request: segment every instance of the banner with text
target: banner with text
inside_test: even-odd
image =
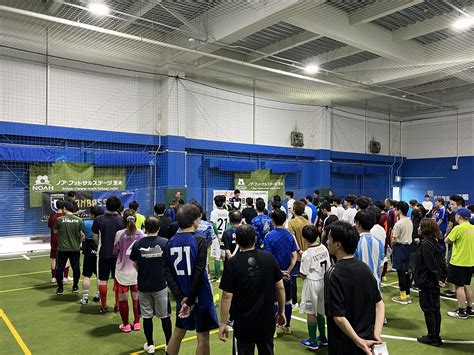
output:
[[[93,206],[98,206],[103,207],[104,211],[105,211],[106,202],[107,198],[113,195],[119,197],[125,207],[131,202],[135,200],[136,196],[135,192],[131,191],[77,191],[76,202],[80,211],[80,217],[85,218],[90,218],[90,208]],[[51,193],[45,191],[42,195],[42,211],[43,219],[48,219],[51,214],[57,211],[56,202],[61,199],[65,199],[67,193],[55,192]]]
[[[235,173],[235,180],[234,184],[236,189],[250,191],[267,191],[269,196],[272,197],[278,194],[283,200],[285,195],[285,181],[286,175],[282,174],[272,174],[270,170],[257,170],[250,173]]]
[[[246,204],[245,200],[246,200],[247,197],[252,197],[254,200],[254,205],[257,198],[263,198],[266,207],[268,200],[268,196],[269,196],[267,191],[252,191],[240,190],[240,195],[239,197],[241,201],[241,209],[245,208]],[[219,195],[224,195],[226,198],[226,203],[230,204],[230,198],[234,197],[234,191],[232,190],[213,190],[213,198]],[[213,200],[213,209],[217,208]]]
[[[29,170],[29,187],[30,207],[42,207],[42,192],[58,192],[58,193],[70,191],[107,191],[122,190],[126,189],[125,168],[116,167],[110,168],[101,167],[95,168],[92,164],[84,163],[80,163],[58,162],[58,163],[39,165],[32,165]]]

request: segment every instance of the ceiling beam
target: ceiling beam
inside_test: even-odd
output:
[[[425,35],[431,33],[445,29],[450,28],[452,24],[455,20],[459,18],[459,13],[455,11],[452,12],[421,21],[415,23],[415,24],[400,28],[399,30],[393,31],[393,39],[396,41],[404,41]],[[474,5],[465,8],[467,13],[474,13]]]
[[[284,39],[278,42],[265,47],[259,49],[255,51],[255,55],[249,55],[250,60],[248,61],[252,63],[258,61],[285,51],[302,45],[307,43],[318,39],[323,37],[306,31]]]
[[[367,23],[378,19],[404,9],[418,4],[423,2],[423,0],[398,0],[396,1],[378,1],[363,8],[355,11],[349,14],[349,23],[352,25]]]
[[[117,27],[116,31],[123,31],[125,30],[136,21],[137,21],[138,18],[142,17],[153,9],[159,4],[161,3],[161,0],[150,0],[146,2],[145,2],[143,6],[133,14],[132,15],[129,19],[125,21]]]

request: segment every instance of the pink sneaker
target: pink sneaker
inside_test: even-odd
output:
[[[129,333],[127,332],[131,332],[132,328],[131,330],[131,326],[130,324],[124,325],[123,324],[119,326],[119,329],[124,332]]]
[[[133,330],[135,331],[139,331],[141,328],[140,322],[135,322],[137,323],[133,323]]]

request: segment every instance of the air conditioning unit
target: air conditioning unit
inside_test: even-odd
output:
[[[295,132],[291,132],[291,145],[295,147],[303,147],[304,145],[304,137],[303,133],[294,131]]]
[[[381,143],[377,141],[371,140],[369,143],[369,149],[370,153],[372,153],[376,154],[380,153],[381,149]]]

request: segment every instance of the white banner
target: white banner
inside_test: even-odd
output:
[[[239,197],[241,201],[241,209],[245,208],[246,204],[245,200],[248,196],[254,199],[254,205],[257,198],[263,198],[263,199],[267,208],[268,196],[268,192],[266,191],[250,191],[240,190],[240,195]],[[234,190],[213,190],[213,198],[219,195],[224,195],[226,198],[226,202],[230,204],[230,198],[234,197]],[[213,209],[217,208],[213,199]]]

